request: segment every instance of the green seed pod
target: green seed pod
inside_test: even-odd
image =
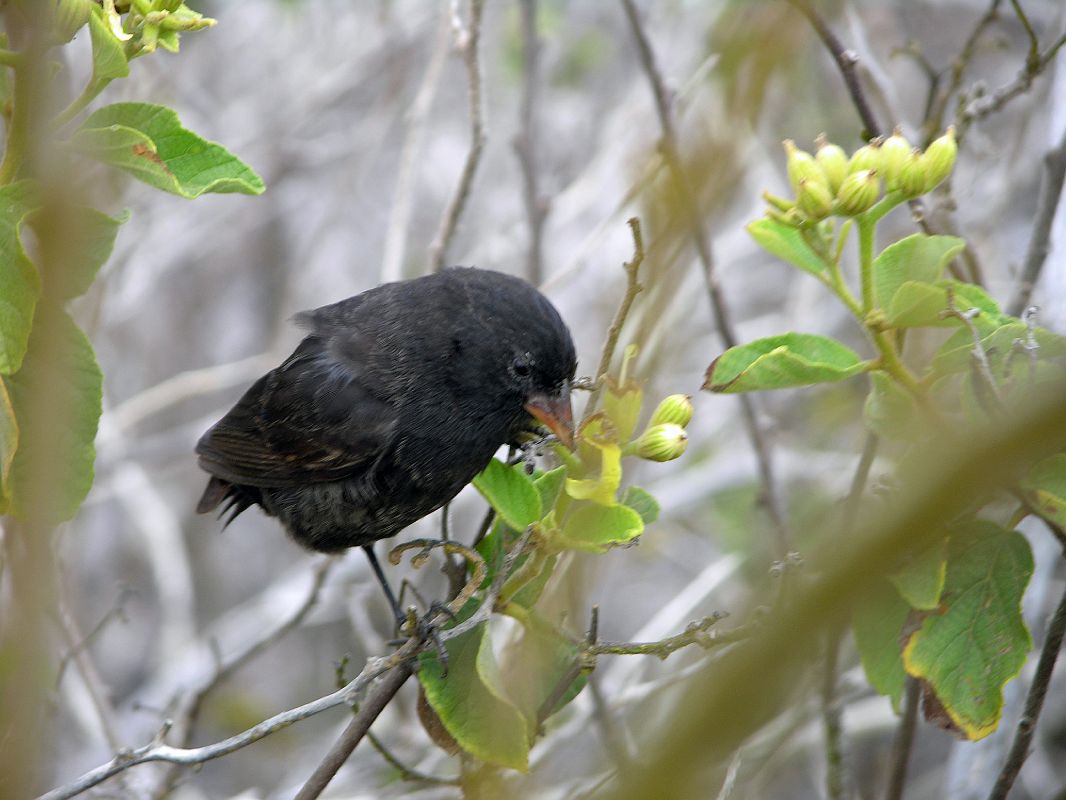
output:
[[[881,161],[881,175],[885,179],[886,187],[890,191],[898,188],[898,179],[900,171],[911,152],[913,146],[902,134],[901,128],[897,125],[893,134],[886,139],[880,147]]]
[[[93,4],[91,0],[54,0],[52,16],[52,43],[58,45],[64,44],[72,40],[75,34],[88,22]]]
[[[830,192],[834,194],[839,190],[840,186],[848,173],[848,158],[843,149],[837,145],[829,142],[824,134],[820,134],[816,141],[817,149],[815,156],[816,161],[826,176]]]
[[[634,454],[643,459],[661,462],[672,460],[681,456],[687,447],[687,434],[682,426],[676,424],[668,423],[648,428],[635,443]]]
[[[954,126],[949,126],[946,132],[930,144],[922,156],[923,165],[926,179],[924,192],[930,191],[942,182],[951,172],[956,161],[958,149],[955,134]]]
[[[845,216],[856,216],[866,211],[873,206],[876,202],[880,193],[880,179],[876,170],[870,169],[853,173],[846,178],[837,195],[839,213]]]
[[[906,199],[917,197],[926,192],[926,172],[921,152],[918,148],[913,148],[901,167],[897,180],[897,187]]]
[[[153,0],[152,10],[159,11],[164,11],[170,13],[177,11],[183,4],[183,0]]]
[[[823,219],[832,212],[833,196],[826,184],[804,178],[800,180],[800,184],[797,196],[798,208],[809,220],[816,221]]]
[[[800,180],[808,180],[818,182],[828,186],[828,180],[821,168],[810,154],[797,148],[792,140],[788,139],[783,142],[787,157],[787,171],[790,183],[794,191],[798,196]]]
[[[648,424],[648,429],[664,424],[674,424],[682,427],[686,426],[693,416],[694,408],[690,396],[685,394],[674,394],[663,399],[655,409]]]
[[[850,175],[863,170],[881,170],[882,156],[880,151],[881,143],[881,139],[875,139],[854,152],[848,162],[848,174]]]

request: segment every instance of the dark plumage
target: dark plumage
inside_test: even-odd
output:
[[[531,415],[567,440],[571,433],[569,390],[577,364],[569,331],[550,302],[527,282],[500,273],[472,268],[459,268],[416,279],[383,285],[359,295],[297,316],[309,333],[285,362],[255,382],[231,411],[203,436],[196,447],[200,464],[211,476],[197,509],[205,513],[223,504],[231,519],[254,504],[279,520],[297,541],[314,550],[333,552],[392,536],[453,498],[486,465],[501,444],[510,443],[532,424]]]

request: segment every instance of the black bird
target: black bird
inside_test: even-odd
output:
[[[227,523],[254,504],[278,519],[297,542],[311,549],[329,553],[364,545],[379,578],[383,578],[369,544],[391,536],[447,503],[485,467],[501,444],[514,443],[538,421],[568,444],[573,440],[570,389],[577,364],[570,333],[554,307],[538,290],[519,278],[477,268],[453,268],[425,277],[383,285],[353,297],[296,316],[296,322],[310,331],[286,362],[260,378],[196,446],[200,466],[212,475],[196,509],[203,514],[223,505]]]

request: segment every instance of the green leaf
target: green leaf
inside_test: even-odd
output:
[[[714,392],[731,393],[776,389],[839,381],[864,371],[865,365],[856,353],[844,345],[828,337],[810,334],[786,333],[730,348],[709,366],[703,388]]]
[[[944,267],[966,246],[964,240],[951,236],[932,236],[919,233],[907,237],[886,247],[875,259],[873,266],[873,277],[876,303],[879,308],[887,309],[898,289],[907,281],[933,283],[941,279]]]
[[[492,459],[484,470],[474,478],[473,484],[508,526],[518,531],[523,531],[530,525],[540,520],[542,513],[540,495],[530,479],[522,470],[522,465],[518,465],[518,469],[508,467],[497,459]]]
[[[563,465],[540,475],[534,479],[534,486],[539,494],[542,512],[553,508],[564,485],[567,474],[567,467]]]
[[[955,316],[942,316],[949,306],[948,294],[949,288],[954,296],[955,306],[960,312],[975,308],[995,321],[1002,317],[998,305],[981,288],[971,284],[954,281],[941,281],[935,284],[912,281],[905,281],[896,292],[888,306],[887,321],[893,327],[915,327],[922,326],[943,327],[958,326],[964,323]]]
[[[638,486],[628,486],[624,492],[620,502],[638,513],[645,525],[652,524],[659,517],[660,507],[657,501],[649,492]]]
[[[254,171],[219,144],[207,141],[183,127],[175,111],[164,106],[142,103],[118,103],[101,108],[89,116],[73,136],[74,145],[98,159],[128,172],[145,183],[186,198],[195,198],[207,192],[261,194],[265,188],[262,180]]]
[[[10,469],[8,486],[9,510],[16,517],[54,524],[72,519],[93,483],[95,454],[94,441],[101,412],[102,376],[89,341],[69,316],[61,310],[41,308],[38,314],[22,369],[6,382],[20,430],[19,446]],[[47,425],[40,421],[27,425],[27,417],[48,413]],[[35,480],[42,475],[48,475],[47,488]]]
[[[20,236],[20,227],[33,208],[34,185],[27,180],[0,187],[0,300],[0,375],[10,375],[19,369],[25,355],[33,321],[35,307],[40,290],[40,283],[36,268],[25,253]]]
[[[418,676],[427,700],[448,732],[465,751],[486,762],[523,771],[528,770],[528,752],[527,723],[522,713],[505,695],[487,631],[487,623],[482,623],[469,631],[445,642],[449,665],[447,677],[442,676],[442,669],[436,654],[431,652],[421,652]]]
[[[28,221],[37,234],[41,246],[42,262],[49,265],[43,294],[53,301],[64,302],[84,294],[90,287],[100,269],[111,255],[119,227],[129,219],[128,211],[112,217],[94,208],[76,206],[48,211],[48,216],[41,212],[34,213]]]
[[[1018,675],[1032,643],[1021,614],[1021,600],[1034,566],[1028,542],[1019,532],[1005,530],[988,521],[974,520],[954,530],[949,543],[946,581],[941,602],[942,613],[929,614],[904,648],[904,666],[910,674],[925,680],[957,727],[971,740],[983,738],[997,728],[1003,705],[1002,689],[1006,682]]]
[[[589,503],[579,507],[569,514],[563,524],[559,537],[562,543],[567,547],[594,552],[605,552],[612,547],[620,545],[630,541],[641,534],[644,528],[643,520],[638,512],[624,505],[605,506]]]
[[[566,678],[578,657],[578,649],[570,639],[562,635],[544,618],[532,611],[518,643],[507,649],[504,663],[505,671],[514,701],[525,717],[529,726],[528,731],[531,741],[536,735],[541,707],[554,696],[558,698],[546,715],[545,720],[557,712],[576,697],[587,682],[587,676],[579,673],[561,695],[557,694],[560,682]]]
[[[7,491],[11,466],[18,447],[19,437],[19,430],[17,420],[5,380],[0,377],[0,515],[6,513],[7,505]]]
[[[89,19],[89,28],[92,47],[93,81],[107,81],[127,77],[129,73],[128,60],[122,43],[111,29],[106,20],[106,13],[102,7],[93,6]]]
[[[513,595],[509,601],[531,610],[536,605],[552,575],[559,556],[553,554],[546,557],[540,572]],[[516,564],[515,569],[519,568],[531,555],[527,553],[520,558]]]
[[[889,375],[881,372],[874,372],[870,375],[871,389],[864,403],[863,414],[864,423],[870,431],[888,439],[908,441],[927,435],[929,431],[918,411],[913,396]]]
[[[906,677],[902,659],[902,641],[903,629],[912,610],[888,581],[878,579],[864,598],[854,607],[852,615],[852,626],[857,647],[864,670],[871,685],[877,692],[890,698],[894,709],[898,711]]]
[[[911,607],[922,610],[930,610],[938,608],[946,577],[946,540],[943,540],[911,556],[900,569],[888,576],[891,582]]]
[[[1057,454],[1034,465],[1022,483],[1023,488],[1028,491],[1041,512],[1061,526],[1066,526],[1066,454]]]
[[[825,261],[819,257],[806,241],[798,229],[769,218],[763,218],[747,224],[746,229],[758,245],[771,254],[804,271],[822,278],[828,269]]]

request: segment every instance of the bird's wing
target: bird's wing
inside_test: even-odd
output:
[[[344,479],[364,470],[389,447],[398,424],[398,413],[358,359],[338,358],[330,339],[314,334],[306,338],[286,362],[257,381],[226,416],[202,437],[197,446],[201,466],[210,473],[232,483],[263,487],[284,487]],[[359,336],[351,336],[346,343],[348,352],[360,349]],[[373,343],[362,342],[363,347],[373,347]]]

